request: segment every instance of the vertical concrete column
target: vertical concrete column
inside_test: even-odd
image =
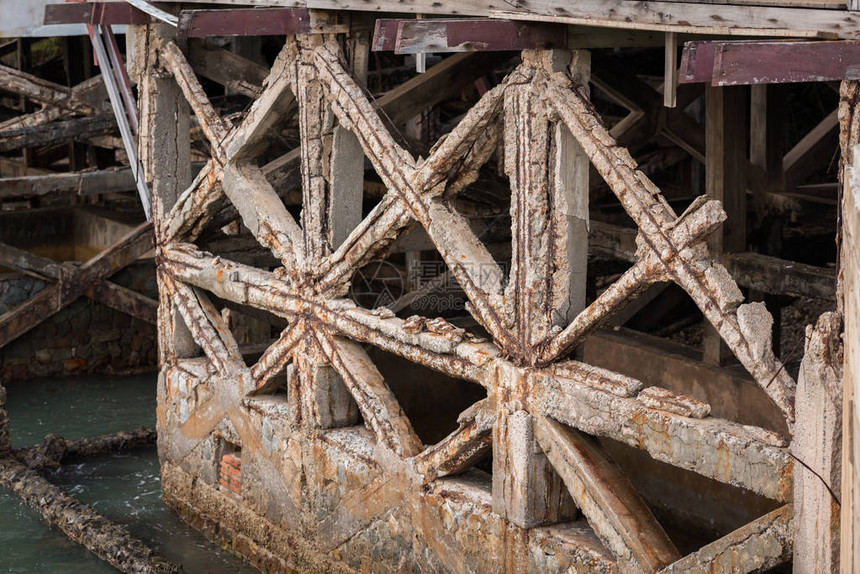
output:
[[[574,514],[573,503],[560,477],[535,439],[534,418],[528,410],[530,380],[528,370],[500,365],[497,369],[496,423],[493,430],[493,510],[516,526],[527,528],[554,523]],[[586,277],[588,250],[588,158],[568,128],[548,114],[549,128],[547,178],[550,209],[545,213],[524,208],[517,211],[516,217],[547,217],[553,220],[545,240],[554,241],[564,256],[552,259],[559,280],[547,295],[552,300],[552,316],[518,318],[527,321],[526,329],[540,329],[549,325],[566,326],[585,306]],[[571,75],[581,89],[587,90],[590,77],[590,53],[586,51],[544,50],[524,53],[523,59],[543,68],[549,73],[563,72]],[[517,265],[546,264],[539,250],[529,254],[525,245]],[[540,193],[541,185],[515,190],[515,194]],[[506,138],[515,137],[510,131],[511,124],[509,115],[506,119]],[[516,150],[532,144],[528,141],[516,141]],[[516,122],[535,120],[527,114],[516,118]],[[506,170],[511,174],[522,166],[506,165]],[[517,297],[530,297],[529,293],[520,291]],[[529,345],[531,334],[522,344]],[[506,147],[513,147],[511,141],[506,141]]]
[[[839,506],[838,501],[841,479],[842,431],[842,361],[841,318],[838,313],[830,312],[822,315],[815,326],[807,326],[805,352],[799,372],[796,400],[796,423],[791,449],[793,456],[802,463],[794,466],[794,554],[793,565],[795,573],[838,571],[839,555]]]
[[[553,318],[553,323],[564,328],[585,308],[588,254],[589,208],[589,178],[590,162],[584,151],[568,128],[561,122],[555,122],[554,127],[555,149],[552,178],[559,218],[563,218],[566,228],[566,241],[565,248],[568,264],[568,276],[567,297]],[[589,94],[589,84],[591,72],[591,53],[584,50],[569,51],[552,51],[560,54],[551,60],[551,71],[568,71],[576,82]]]
[[[173,76],[158,66],[158,51],[164,41],[175,40],[175,29],[162,23],[152,25],[131,27],[135,53],[131,70],[140,74],[137,78],[140,97],[140,118],[139,153],[152,198],[154,223],[156,231],[181,195],[191,183],[190,138],[190,109]],[[159,342],[160,362],[163,366],[177,357],[194,357],[200,352],[182,318],[169,303],[163,283],[159,278]]]
[[[844,323],[844,357],[842,387],[843,393],[842,482],[841,501],[840,572],[853,573],[860,570],[860,506],[857,499],[860,480],[858,469],[860,458],[860,406],[856,403],[860,393],[860,180],[860,146],[853,146],[857,142],[849,134],[856,131],[854,125],[857,121],[855,105],[857,82],[843,82],[842,97],[844,109],[840,109],[840,120],[843,136],[841,141],[843,158],[851,160],[851,149],[845,149],[847,144],[853,147],[853,166],[847,165],[843,168],[841,227],[842,240],[840,258],[839,292]]]

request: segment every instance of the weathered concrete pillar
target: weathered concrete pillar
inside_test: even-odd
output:
[[[840,139],[843,168],[842,176],[841,241],[839,280],[837,299],[844,321],[843,414],[843,431],[841,509],[841,531],[840,572],[852,573],[860,570],[860,506],[857,502],[858,488],[860,481],[857,462],[860,458],[860,409],[856,401],[860,394],[860,183],[857,178],[860,173],[860,150],[857,146],[860,123],[857,112],[857,101],[860,96],[860,84],[855,81],[844,81],[841,88],[839,118],[841,132]]]
[[[152,197],[154,222],[157,242],[159,225],[191,182],[190,139],[190,109],[172,74],[158,68],[158,50],[164,41],[173,39],[176,30],[166,25],[155,25],[133,27],[135,54],[131,70],[137,74],[140,98],[140,115],[139,154]],[[199,351],[186,325],[175,309],[170,306],[163,281],[159,281],[159,338],[160,364],[164,365],[175,357],[191,357],[199,355]]]
[[[794,467],[794,571],[799,573],[816,572],[836,572],[839,561],[839,504],[837,498],[841,483],[842,415],[842,343],[840,339],[841,317],[834,311],[822,315],[815,326],[807,326],[805,355],[801,364],[797,389],[795,434],[791,450],[797,461]]]

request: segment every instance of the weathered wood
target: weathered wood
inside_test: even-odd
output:
[[[107,249],[87,261],[79,267],[68,263],[58,268],[58,282],[47,287],[26,301],[0,316],[0,347],[21,336],[76,300],[92,286],[105,279],[131,263],[152,249],[152,225],[145,223],[134,229]],[[43,262],[35,262],[42,267]]]
[[[661,574],[725,574],[739,572],[763,572],[790,561],[792,548],[792,503],[779,508],[688,555],[662,570]]]
[[[506,56],[496,53],[467,53],[456,54],[431,67],[425,72],[387,92],[374,102],[374,107],[382,111],[394,126],[399,126],[424,110],[460,92],[489,69],[504,61]]]
[[[44,146],[71,141],[86,141],[94,137],[111,133],[116,130],[116,123],[113,116],[107,115],[96,116],[59,121],[46,124],[28,127],[17,127],[0,132],[0,152],[6,152],[28,147]]]
[[[740,253],[726,254],[722,258],[727,268],[739,285],[759,290],[768,293],[817,298],[831,300],[835,297],[836,285],[836,275],[834,269],[827,267],[821,267],[794,262],[755,253]]]
[[[836,109],[820,122],[790,150],[785,155],[783,159],[784,179],[784,190],[790,192],[802,184],[814,173],[829,164],[834,155],[838,139],[838,133],[839,129]]]
[[[670,108],[675,108],[677,102],[678,66],[677,56],[678,52],[677,36],[677,32],[666,32],[665,36],[664,59],[664,83],[663,87],[664,99],[664,106]]]
[[[649,509],[619,468],[596,440],[549,418],[541,417],[536,419],[535,436],[554,467],[561,475],[568,489],[600,538],[615,555],[624,570],[634,572],[653,572],[674,562],[681,556]]]
[[[97,111],[93,106],[81,100],[73,89],[53,83],[33,75],[5,66],[0,65],[0,83],[3,87],[3,91],[20,95],[37,102],[65,109],[71,112],[81,114],[92,114]]]
[[[644,6],[632,0],[621,0],[609,6],[593,0],[561,8],[549,0],[536,0],[520,10],[490,10],[491,17],[537,20],[550,19],[560,23],[669,32],[724,35],[855,39],[860,38],[860,22],[855,15],[831,10],[787,7],[730,5],[700,2],[673,2],[653,1]]]
[[[256,97],[262,89],[263,83],[268,74],[268,70],[262,65],[210,43],[200,40],[190,41],[187,57],[189,63],[197,74],[219,83],[232,90],[250,97]]]
[[[153,325],[157,324],[157,314],[158,302],[151,298],[106,280],[100,280],[90,285],[84,293],[88,297],[102,304],[145,322]]]
[[[567,35],[564,27],[551,24],[538,24],[492,19],[404,19],[400,20],[377,20],[374,42],[374,50],[393,50],[397,54],[405,54],[486,51],[515,51],[539,49],[563,49],[567,47]]]
[[[797,418],[796,432],[791,446],[792,454],[800,462],[794,472],[794,568],[799,572],[835,572],[839,570],[839,501],[835,497],[841,490],[842,420],[842,343],[840,339],[841,317],[830,311],[820,317],[815,326],[807,325],[805,352],[798,377]]]
[[[51,260],[36,255],[24,250],[19,249],[5,243],[0,243],[0,263],[4,266],[8,267],[43,278],[56,279],[60,275],[59,264]]]
[[[682,83],[704,82],[716,86],[831,81],[843,79],[860,52],[860,45],[856,42],[832,41],[693,41],[685,44],[682,57],[680,78]]]

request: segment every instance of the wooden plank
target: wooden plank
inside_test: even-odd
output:
[[[86,114],[94,113],[96,110],[89,104],[81,100],[72,89],[43,79],[31,74],[26,73],[7,66],[0,65],[0,85],[2,85],[2,91],[23,96],[33,101],[48,105],[59,107],[75,113]]]
[[[184,10],[179,13],[178,35],[199,38],[211,36],[260,36],[306,34],[311,30],[311,19],[307,8],[274,8],[257,7],[253,8],[236,8],[212,10]]]
[[[14,269],[43,278],[56,279],[60,275],[59,264],[53,261],[14,247],[5,243],[0,243],[0,265]]]
[[[94,171],[53,173],[47,173],[43,175],[35,175],[0,178],[0,199],[4,199],[34,197],[64,192],[75,193],[82,196],[135,191],[136,185],[130,168],[124,167]],[[192,166],[192,171],[197,172],[203,165],[195,162]]]
[[[860,38],[860,20],[857,15],[836,10],[767,6],[735,5],[695,2],[676,2],[654,1],[644,5],[634,0],[620,0],[611,4],[593,0],[562,6],[550,0],[533,0],[527,8],[516,10],[490,10],[490,17],[532,20],[550,20],[561,23],[682,33],[726,35],[856,39]]]
[[[578,506],[582,510],[598,537],[615,554],[622,570],[653,572],[676,561],[681,556],[650,510],[620,469],[596,440],[547,417],[536,418],[535,433],[539,444],[563,479]]]
[[[706,82],[716,86],[831,81],[843,79],[860,58],[860,43],[853,41],[791,41],[695,41],[686,43],[683,52],[680,77],[682,83]]]
[[[676,108],[678,75],[677,70],[678,41],[676,32],[667,32],[665,35],[664,60],[664,84],[663,88],[664,98],[663,102],[665,107],[672,108]]]
[[[860,330],[860,149],[858,139],[860,135],[860,114],[856,104],[860,93],[860,83],[853,81],[843,81],[840,91],[839,115],[841,156],[841,237],[840,268],[837,305],[843,316],[844,340],[842,386],[843,390],[842,413],[843,426],[842,447],[842,485],[840,497],[840,572],[852,572],[860,569],[860,493],[860,413]]]
[[[414,54],[426,52],[443,53],[481,51],[519,51],[529,49],[543,49],[564,48],[568,45],[565,27],[553,24],[518,22],[511,20],[486,19],[403,19],[385,25],[381,30],[390,30],[389,26],[396,25],[397,30],[393,49],[396,54]],[[389,41],[374,40],[374,45],[388,45]]]

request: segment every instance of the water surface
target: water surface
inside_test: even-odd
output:
[[[181,564],[189,574],[243,574],[257,571],[244,562],[222,550],[191,529],[162,503],[157,453],[151,448],[124,454],[86,458],[65,466],[61,472],[45,476],[81,501],[112,520],[127,527],[130,532],[155,550]],[[7,406],[11,421],[12,446],[19,447],[35,444],[51,432],[72,439],[155,425],[155,373],[129,377],[81,377],[41,380],[12,384],[8,389]],[[61,532],[46,527],[36,512],[14,495],[0,488],[0,572],[67,574],[83,572],[97,574],[117,571],[66,538]]]

